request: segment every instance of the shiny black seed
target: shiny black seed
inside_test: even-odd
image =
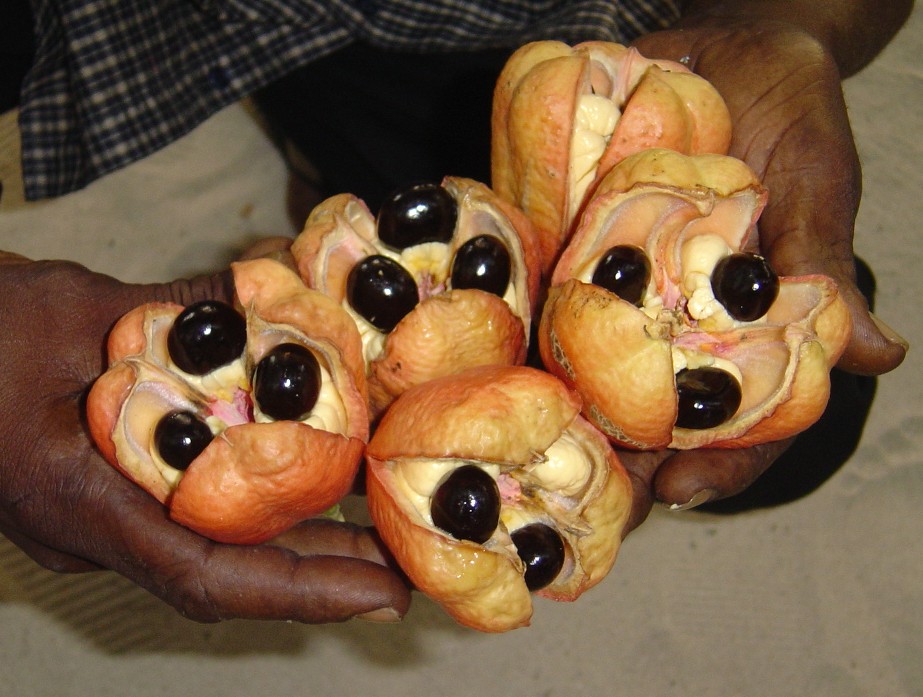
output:
[[[648,257],[642,249],[633,245],[617,245],[612,247],[600,258],[592,278],[593,283],[615,294],[626,301],[640,307],[643,303],[645,292],[651,279],[651,267]]]
[[[312,352],[299,344],[287,343],[276,346],[261,359],[254,370],[253,383],[253,395],[256,405],[262,413],[276,420],[302,420],[307,417],[317,401],[321,385],[321,373],[319,363]]]
[[[511,273],[511,262],[510,255],[506,247],[498,238],[491,235],[481,235],[468,240],[460,246],[454,257],[451,276],[451,288],[464,289],[479,289],[503,297],[506,292]]]
[[[161,458],[170,466],[179,470],[186,470],[190,464],[205,448],[212,441],[213,435],[207,424],[190,411],[172,411],[161,418],[154,430],[154,445]]]
[[[517,553],[525,565],[525,582],[530,591],[540,590],[554,581],[563,567],[565,559],[565,550],[563,541],[559,533],[549,526],[541,523],[534,523],[514,531],[510,536],[517,549]]]
[[[458,214],[457,203],[450,193],[437,184],[427,183],[419,183],[402,189],[392,194],[384,201],[379,210],[377,225],[378,237],[385,244],[394,249],[399,250],[426,242],[449,242],[454,234]]]
[[[246,344],[246,326],[244,318],[228,304],[216,301],[204,301],[187,306],[176,318],[168,334],[167,344],[170,357],[181,370],[194,375],[204,375],[241,357]]]
[[[683,369],[675,376],[678,395],[678,415],[676,423],[677,427],[693,429],[703,429],[715,427],[727,421],[735,414],[741,403],[741,386],[735,377],[727,371],[713,367],[703,367],[692,369]]]
[[[439,486],[433,496],[431,504],[431,513],[434,525],[456,538],[482,543],[489,539],[499,523],[500,505],[500,496],[497,484],[489,474],[479,467],[472,465],[465,465],[453,471]]]
[[[419,298],[417,286],[411,274],[393,259],[379,255],[372,255],[361,261],[350,271],[347,281],[347,299],[351,307],[360,315],[382,332],[390,332],[404,316],[416,306]]]
[[[767,312],[778,295],[779,289],[778,277],[764,257],[754,254],[741,252],[726,256],[717,263],[712,274],[711,283],[714,296],[725,308],[730,316],[739,321],[753,321],[763,316]]]

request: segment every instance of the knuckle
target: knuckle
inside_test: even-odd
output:
[[[199,562],[182,561],[173,565],[162,581],[155,593],[163,599],[185,618],[202,623],[213,623],[229,618],[224,615],[221,606],[211,589],[212,585],[205,568],[207,566]]]

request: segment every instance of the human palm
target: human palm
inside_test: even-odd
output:
[[[376,538],[362,527],[316,520],[297,527],[276,543],[249,547],[216,544],[170,521],[163,506],[103,461],[90,443],[82,413],[85,391],[103,369],[105,332],[120,315],[137,305],[158,299],[186,304],[206,297],[227,300],[230,296],[229,275],[158,285],[127,285],[66,262],[34,262],[0,253],[0,352],[6,372],[0,398],[6,414],[0,425],[0,530],[40,564],[57,571],[83,571],[107,567],[123,574],[190,617],[204,622],[234,617],[330,622],[362,614],[372,619],[398,619],[407,609],[410,593],[399,576],[386,566]]]
[[[758,246],[778,273],[785,275],[825,274],[835,279],[852,315],[852,336],[837,367],[851,373],[878,375],[898,367],[906,352],[906,344],[871,314],[856,284],[853,244],[854,223],[861,193],[861,171],[843,97],[838,69],[828,52],[811,35],[784,24],[713,22],[645,35],[634,44],[644,55],[681,61],[714,85],[728,104],[734,130],[729,153],[747,162],[769,190],[769,201],[758,223]],[[685,506],[735,494],[752,484],[793,441],[788,440],[735,451],[703,450],[666,454],[653,471],[650,457],[636,467],[632,453],[624,456],[630,468],[651,480],[650,495],[667,504]]]

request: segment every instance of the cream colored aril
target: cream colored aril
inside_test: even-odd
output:
[[[577,497],[584,491],[590,479],[593,466],[584,447],[568,433],[564,434],[533,462],[518,468],[492,463],[453,458],[409,458],[398,461],[394,470],[395,482],[419,516],[429,525],[433,525],[430,507],[434,495],[439,486],[453,471],[465,465],[474,465],[486,472],[498,485],[504,507],[501,518],[507,531],[511,532],[530,523],[549,520],[548,516],[529,512],[531,506],[522,507],[521,486],[539,487],[561,497]]]
[[[620,114],[618,106],[608,97],[593,93],[581,95],[578,99],[570,155],[571,184],[572,188],[570,199],[573,209],[582,202],[589,187],[596,179],[600,160],[616,127]],[[572,209],[571,217],[577,212]]]

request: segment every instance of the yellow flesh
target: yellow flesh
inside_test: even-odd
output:
[[[582,200],[588,188],[595,178],[598,164],[616,127],[620,114],[618,107],[610,98],[593,93],[581,95],[578,100],[575,118],[575,126],[570,154],[570,167],[572,187],[572,205],[577,206]]]

